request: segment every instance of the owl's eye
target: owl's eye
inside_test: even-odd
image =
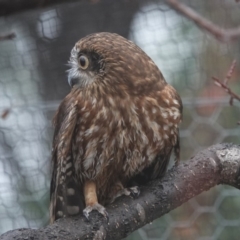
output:
[[[87,68],[89,65],[89,61],[87,57],[83,55],[82,54],[79,58],[79,63],[81,68],[83,69],[87,69]]]

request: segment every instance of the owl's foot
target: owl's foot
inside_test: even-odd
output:
[[[94,210],[98,211],[100,214],[104,216],[107,221],[108,221],[108,214],[106,210],[101,204],[97,203],[95,203],[95,204],[87,206],[83,211],[84,216],[89,220],[89,214]]]
[[[105,217],[108,222],[108,214],[105,208],[101,205],[98,202],[96,188],[96,183],[93,181],[89,180],[84,183],[84,195],[86,207],[83,211],[84,216],[88,219],[89,219],[89,213],[95,210],[97,211]]]
[[[134,187],[127,188],[123,188],[117,192],[114,196],[112,196],[109,202],[111,203],[115,201],[115,199],[119,197],[124,195],[127,196],[131,196],[135,198],[139,196],[140,192],[140,190],[138,186],[134,186]]]
[[[127,188],[127,190],[131,193],[129,194],[135,198],[139,196],[140,194],[140,190],[138,186],[134,186],[134,187]]]

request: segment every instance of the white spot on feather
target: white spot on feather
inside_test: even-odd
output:
[[[164,125],[163,128],[165,131],[169,130],[169,126],[168,125]]]
[[[164,99],[164,102],[167,104],[169,104],[169,100],[168,99]]]
[[[57,214],[60,218],[61,217],[63,216],[63,212],[62,211],[58,211]]]
[[[168,139],[170,137],[166,134],[164,134],[164,139]]]
[[[72,163],[70,161],[68,164],[67,162],[66,169],[70,169],[68,168],[72,167]],[[70,159],[69,158],[69,160],[70,160]]]
[[[73,215],[79,213],[79,207],[77,206],[67,206],[67,210],[68,214]]]
[[[83,165],[84,165],[84,169],[87,170],[93,165],[95,156],[94,152],[93,151],[92,153],[90,153],[88,157],[84,160]]]
[[[84,169],[87,170],[93,165],[94,161],[95,158],[97,153],[96,150],[96,145],[98,141],[98,139],[94,139],[93,141],[89,141],[86,147],[85,161],[84,159],[83,163]]]
[[[99,129],[99,127],[95,125],[96,126],[91,126],[90,128],[86,130],[84,135],[87,136],[91,135],[93,133],[98,131]]]
[[[75,190],[72,188],[68,188],[67,191],[67,195],[69,195],[70,196],[75,194]]]
[[[158,108],[160,108],[161,116],[164,118],[168,118],[168,114],[169,115],[166,109],[165,109],[161,107]]]
[[[152,113],[155,114],[157,112],[156,108],[152,108]]]
[[[174,98],[173,103],[179,106],[179,102],[175,99]]]

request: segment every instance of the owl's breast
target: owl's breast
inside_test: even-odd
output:
[[[110,174],[121,174],[127,177],[131,177],[141,171],[152,162],[159,153],[169,152],[174,144],[176,143],[178,131],[178,124],[180,116],[178,109],[173,107],[159,106],[157,101],[149,98],[144,100],[144,105],[141,99],[134,101],[127,99],[124,101],[115,101],[111,98],[107,105],[105,101],[95,101],[90,104],[86,102],[81,107],[81,115],[78,120],[73,139],[72,150],[75,167],[80,178],[87,179],[94,179],[103,174],[110,178]]]

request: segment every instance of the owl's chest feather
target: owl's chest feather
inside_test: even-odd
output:
[[[175,107],[165,108],[157,106],[154,103],[151,108],[148,103],[146,106],[138,104],[140,102],[123,102],[115,103],[111,102],[107,107],[103,102],[96,102],[93,104],[86,104],[81,107],[81,117],[79,117],[75,131],[75,136],[72,147],[75,165],[75,167],[83,178],[94,178],[109,168],[118,170],[117,172],[121,174],[122,170],[126,175],[130,176],[139,172],[151,163],[155,158],[157,154],[168,150],[175,144],[178,128],[177,121],[179,121],[180,114]]]

